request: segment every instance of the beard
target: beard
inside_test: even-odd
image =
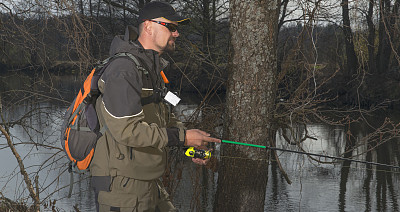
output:
[[[173,52],[175,49],[175,39],[173,38],[171,38],[167,43],[164,50],[166,52]]]

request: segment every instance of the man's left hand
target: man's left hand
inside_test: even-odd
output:
[[[203,159],[205,160],[198,158],[192,158],[192,161],[197,164],[200,165],[207,165],[207,164],[209,161],[209,159]]]

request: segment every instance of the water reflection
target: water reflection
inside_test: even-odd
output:
[[[67,199],[70,176],[67,170],[67,161],[64,154],[61,150],[59,138],[59,131],[61,112],[66,109],[48,102],[43,102],[39,104],[32,104],[28,101],[8,108],[2,115],[11,123],[17,121],[19,122],[9,129],[18,152],[23,159],[24,165],[32,180],[39,175],[40,198],[43,202],[43,209],[55,206],[59,208],[72,210],[75,205],[82,209],[81,211],[93,211],[94,203],[87,179],[88,174],[75,175],[73,195],[71,199]],[[0,159],[0,166],[2,167],[0,184],[2,194],[10,199],[22,201],[31,202],[18,168],[16,158],[6,146],[6,142],[4,137],[0,137],[1,150]]]
[[[269,173],[265,203],[265,211],[399,211],[399,174],[400,170],[396,170],[345,161],[331,164],[322,164],[310,159],[306,156],[292,153],[278,152],[281,164],[292,181],[291,185],[287,184],[279,169],[275,163],[271,163]],[[94,211],[94,196],[90,188],[87,174],[74,174],[75,183],[72,198],[67,199],[70,177],[65,165],[67,161],[63,153],[56,149],[49,149],[35,146],[36,145],[18,145],[18,150],[25,159],[26,165],[31,173],[39,173],[40,186],[45,189],[40,198],[50,195],[46,202],[57,199],[56,206],[67,211],[73,211],[75,206],[81,211]],[[351,128],[352,135],[349,139],[348,128],[319,124],[312,124],[307,126],[308,134],[315,139],[307,139],[301,144],[304,149],[313,153],[337,156],[353,156],[359,160],[375,161],[380,163],[395,164],[399,160],[398,139],[394,138],[375,150],[366,154],[359,154],[373,147],[361,144],[368,131],[362,126]],[[171,173],[174,177],[172,180],[174,184],[171,196],[176,207],[182,211],[212,211],[218,174],[202,167],[196,166],[183,156],[178,157]],[[24,122],[28,129],[17,125],[10,129],[15,143],[32,141],[38,143],[59,146],[58,134],[61,112],[66,109],[48,102],[37,104],[24,104],[13,108],[5,114],[9,121],[18,120],[34,108],[38,109],[34,116]],[[22,179],[15,168],[17,164],[14,157],[8,149],[1,149],[0,164],[2,168],[0,184],[3,194],[13,200],[27,195],[20,183]],[[298,150],[295,146],[286,142],[282,136],[282,131],[277,132],[277,147],[285,149]],[[196,105],[180,105],[178,113],[184,118],[195,111]],[[293,137],[302,138],[306,129],[300,125]],[[315,158],[325,162],[332,162],[332,160],[324,158]],[[356,148],[344,155],[345,150],[355,146]],[[4,138],[0,137],[0,143],[5,144]]]
[[[280,153],[281,162],[293,182],[292,185],[288,185],[273,162],[270,167],[271,170],[267,187],[267,196],[265,206],[267,212],[268,209],[291,211],[398,211],[399,181],[399,170],[356,163],[348,161],[332,164],[319,164],[305,156],[288,153]],[[363,151],[372,148],[366,145],[361,145],[362,139],[368,132],[362,128],[351,128],[353,136],[349,137],[347,129],[317,124],[307,126],[309,131],[317,140],[307,139],[302,146],[312,153],[341,156],[344,151],[354,146],[358,147],[353,151],[348,151],[344,156],[353,156],[354,159],[372,161],[376,158],[375,162],[389,164],[397,164],[393,151],[397,152],[399,140],[394,138],[382,145],[375,151],[360,155]],[[297,150],[296,148],[286,142],[278,132],[278,147]]]

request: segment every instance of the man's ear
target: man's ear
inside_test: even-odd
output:
[[[152,27],[152,23],[150,21],[146,21],[144,22],[143,23],[143,31],[148,34],[151,35],[152,33],[152,29],[153,31]]]

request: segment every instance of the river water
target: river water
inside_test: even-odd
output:
[[[269,176],[266,190],[265,211],[399,211],[399,187],[400,169],[384,170],[379,167],[356,163],[345,163],[323,164],[315,161],[304,155],[278,151],[280,162],[292,182],[288,184],[276,164],[272,162],[268,168]],[[87,212],[95,210],[94,195],[90,188],[88,173],[73,174],[74,180],[71,199],[67,197],[69,192],[71,175],[67,171],[67,161],[64,153],[58,149],[39,146],[44,144],[60,148],[59,135],[60,118],[65,107],[35,98],[35,104],[26,100],[3,111],[5,118],[9,121],[19,120],[30,111],[31,117],[10,128],[10,132],[20,154],[31,177],[38,173],[39,177],[40,197],[44,202],[43,211],[50,211],[53,205],[61,211],[75,211],[74,207]],[[218,171],[214,172],[208,169],[192,164],[189,158],[184,157],[182,150],[174,150],[175,157],[170,176],[175,176],[172,180],[168,180],[171,197],[175,206],[181,211],[212,211],[215,193],[217,187]],[[335,156],[342,156],[346,143],[347,130],[339,126],[330,126],[326,124],[314,123],[307,126],[308,134],[315,139],[306,139],[302,145],[305,150],[314,153]],[[0,190],[3,195],[11,199],[30,202],[14,156],[7,147],[5,137],[0,136],[0,164],[1,168],[0,179]],[[399,154],[398,150],[399,142],[398,138],[393,138],[368,155],[364,154],[358,155],[368,148],[364,145],[358,146],[352,153],[359,160],[368,160],[398,164]],[[176,113],[183,118],[193,112],[197,105],[187,103],[183,100]],[[284,140],[280,129],[277,133],[277,147],[284,149],[299,150],[294,145],[290,145]],[[353,135],[356,141],[361,143],[368,133],[364,128],[358,128]],[[304,136],[304,128],[299,127],[296,136]],[[331,161],[324,158],[316,158],[325,161]],[[217,151],[224,146],[216,146]]]

